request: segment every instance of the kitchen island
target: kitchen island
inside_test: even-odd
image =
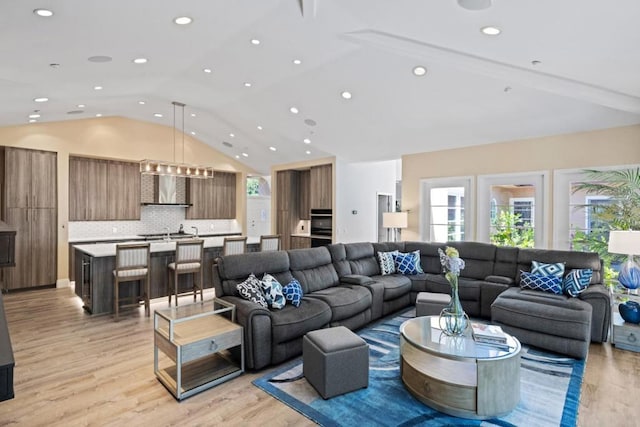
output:
[[[113,272],[115,264],[116,243],[100,243],[96,244],[84,244],[74,245],[74,261],[75,292],[83,301],[85,310],[91,314],[104,314],[112,312],[113,304]],[[167,296],[168,276],[168,264],[175,261],[175,241],[150,242],[151,262],[150,280],[151,298],[157,298]],[[204,288],[212,288],[212,271],[214,260],[221,255],[224,237],[204,237],[204,263],[203,268]],[[186,291],[192,288],[193,280],[192,274],[180,277],[179,289]],[[260,238],[250,236],[247,241],[247,248],[249,252],[258,251]],[[136,294],[136,286],[121,289],[121,298]]]

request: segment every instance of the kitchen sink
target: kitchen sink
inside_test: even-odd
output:
[[[147,241],[162,241],[167,239],[167,233],[156,233],[154,234],[139,234],[139,236],[144,238]],[[169,236],[171,240],[180,239],[185,239],[197,237],[193,234],[185,233],[170,233]]]

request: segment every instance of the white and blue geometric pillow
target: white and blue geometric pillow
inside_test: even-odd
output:
[[[521,276],[520,287],[524,289],[529,289],[543,291],[560,295],[564,292],[562,290],[561,279],[555,276],[544,276],[521,271]]]
[[[565,263],[544,263],[536,261],[532,261],[531,273],[542,276],[554,276],[562,280],[564,275],[565,267]]]
[[[572,297],[576,297],[585,290],[586,290],[589,285],[593,273],[593,269],[572,269],[565,277],[562,284],[563,289],[565,293]]]
[[[262,291],[261,281],[255,277],[253,273],[244,281],[236,285],[236,289],[237,289],[241,297],[247,300],[258,304],[265,308],[268,308],[268,304]]]
[[[380,267],[381,275],[387,275],[391,274],[396,273],[395,263],[394,258],[395,255],[399,254],[399,250],[395,250],[390,252],[378,252],[379,263]]]
[[[261,281],[262,289],[269,307],[276,309],[281,309],[285,306],[286,300],[283,293],[283,287],[271,274],[265,273]]]
[[[420,252],[421,251],[417,250],[409,253],[399,253],[394,256],[395,267],[397,272],[406,275],[415,275],[420,274],[424,272],[420,264]]]
[[[283,293],[287,301],[290,301],[295,307],[299,307],[301,303],[303,295],[303,291],[301,286],[299,282],[294,278],[290,283],[283,287]]]

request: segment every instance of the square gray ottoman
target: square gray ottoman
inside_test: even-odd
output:
[[[317,330],[309,332],[303,337],[303,373],[307,380],[317,391],[325,399],[359,389],[368,387],[369,371],[369,347],[364,340],[344,326]]]
[[[419,292],[417,296],[416,301],[416,317],[434,315],[439,315],[443,308],[444,308],[450,303],[451,299],[450,295],[442,293]]]

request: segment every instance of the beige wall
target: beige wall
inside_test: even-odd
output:
[[[174,161],[173,128],[165,126],[118,117],[100,118],[48,123],[41,123],[0,128],[0,145],[52,151],[57,152],[58,174],[58,281],[68,278],[68,177],[69,154],[136,161],[146,159]],[[217,170],[240,172],[237,184],[237,220],[246,230],[246,175],[254,171],[196,139],[186,135],[184,139],[184,162],[210,166]],[[178,132],[177,136],[175,161],[182,162],[182,137]]]
[[[401,233],[404,240],[419,240],[420,190],[420,179],[428,178],[469,176],[540,171],[549,171],[549,178],[553,181],[553,171],[559,169],[574,169],[635,164],[640,163],[640,125],[631,126],[579,133],[505,142],[471,147],[422,153],[402,156],[402,210],[409,210],[409,228]],[[547,225],[549,236],[553,232],[551,223]],[[548,200],[552,200],[551,195],[547,195]],[[552,181],[549,188],[553,189]],[[552,212],[548,214],[551,219]]]

